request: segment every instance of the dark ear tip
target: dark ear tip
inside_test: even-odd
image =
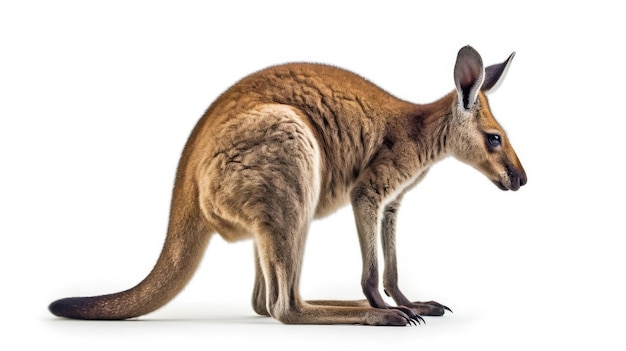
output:
[[[513,51],[506,60],[501,64],[506,65],[507,65],[512,61],[516,54],[516,53],[517,52]]]
[[[461,48],[458,53],[460,55],[467,55],[469,54],[474,55],[478,54],[477,50],[475,50],[472,46],[468,45],[466,45]]]
[[[457,62],[461,61],[465,61],[474,62],[482,66],[482,60],[481,55],[478,53],[479,52],[469,45],[466,45],[460,49],[457,55]]]

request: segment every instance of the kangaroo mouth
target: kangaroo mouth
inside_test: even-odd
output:
[[[493,183],[501,190],[506,191],[511,190],[506,186],[499,180],[492,180]]]

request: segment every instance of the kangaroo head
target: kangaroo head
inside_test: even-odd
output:
[[[487,98],[485,94],[499,85],[506,72],[513,57],[513,52],[505,62],[484,68],[479,53],[469,46],[465,46],[459,51],[454,71],[454,77],[456,86],[457,98],[452,109],[453,115],[450,143],[452,155],[461,161],[467,163],[480,171],[502,190],[517,190],[526,183],[527,179],[525,172],[515,152],[504,131],[495,119],[490,110]]]

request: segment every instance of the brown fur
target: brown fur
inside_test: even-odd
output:
[[[405,325],[422,319],[418,315],[442,315],[448,308],[435,302],[410,302],[398,288],[395,252],[395,230],[396,214],[404,193],[418,183],[434,163],[449,155],[473,165],[501,188],[516,190],[527,181],[525,173],[504,132],[490,112],[486,96],[481,90],[484,80],[491,87],[500,79],[510,60],[484,69],[479,54],[467,46],[459,52],[454,72],[457,90],[430,104],[418,105],[399,100],[357,75],[331,66],[299,63],[272,67],[246,77],[220,96],[210,107],[192,132],[180,161],[173,195],[168,233],[162,253],[152,272],[135,287],[123,292],[95,297],[62,299],[51,304],[50,309],[55,315],[83,319],[125,319],[148,313],[165,304],[179,292],[191,277],[212,234],[217,232],[228,241],[254,239],[256,276],[253,294],[253,307],[257,313],[274,317],[283,323],[353,323],[377,325]],[[367,301],[303,301],[298,291],[300,270],[306,236],[312,219],[326,216],[347,203],[352,203],[359,236],[363,261],[362,287]],[[384,256],[383,288],[399,306],[393,307],[386,304],[379,293],[377,247],[379,226]],[[489,146],[488,135],[498,134],[501,145]]]

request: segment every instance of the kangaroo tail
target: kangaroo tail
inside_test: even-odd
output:
[[[212,232],[207,226],[198,204],[197,190],[188,191],[175,187],[168,231],[164,246],[156,265],[146,278],[134,287],[121,292],[99,296],[66,298],[55,301],[49,307],[50,312],[56,316],[76,319],[117,320],[131,318],[146,314],[163,306],[179,293],[191,278],[198,265],[207,245]]]

